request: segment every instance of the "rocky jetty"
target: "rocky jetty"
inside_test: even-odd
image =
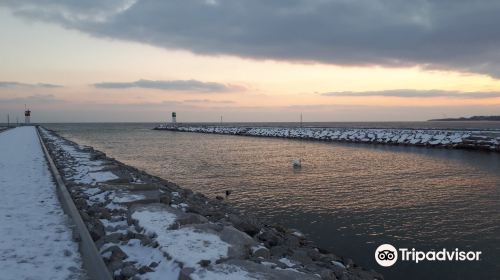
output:
[[[317,128],[247,127],[211,126],[201,126],[179,125],[175,126],[165,125],[159,125],[155,130],[165,130],[187,132],[208,133],[234,135],[271,137],[314,140],[321,141],[364,143],[400,145],[407,145],[448,148],[483,150],[500,152],[500,131],[471,131],[420,129],[402,129],[334,128]]]
[[[471,116],[473,117],[468,117],[452,118],[434,119],[428,120],[431,121],[462,121],[460,122],[467,121],[496,121],[496,122],[500,121],[500,116]]]
[[[168,181],[119,162],[88,146],[82,146],[67,140],[48,130],[40,127],[40,132],[103,259],[115,279],[326,279],[384,279],[378,272],[360,267],[350,259],[319,248],[299,232],[278,226],[265,225],[257,218],[247,214],[243,215],[218,197],[213,199],[180,187]]]

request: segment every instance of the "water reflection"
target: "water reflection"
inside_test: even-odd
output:
[[[220,195],[227,189],[233,189],[230,201],[242,209],[256,213],[271,223],[278,222],[301,230],[321,245],[333,249],[337,254],[351,257],[361,264],[381,271],[390,279],[438,279],[493,278],[500,273],[500,158],[498,154],[468,151],[354,144],[341,144],[219,135],[150,131],[151,125],[89,125],[53,125],[64,135],[81,143],[91,145],[122,161],[173,181],[181,185],[211,196]],[[432,248],[470,248],[483,251],[484,260],[480,263],[418,264],[401,264],[385,270],[377,266],[373,259],[374,249],[381,243],[392,243],[397,246],[423,249]],[[294,170],[290,163],[297,158],[302,158],[302,169]]]

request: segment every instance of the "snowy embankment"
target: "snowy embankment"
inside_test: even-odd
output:
[[[19,127],[0,133],[0,279],[79,279],[84,274],[81,269],[81,260],[77,245],[73,240],[68,218],[64,213],[58,200],[54,183],[39,142],[35,127]]]
[[[466,131],[422,129],[365,129],[335,128],[290,128],[268,127],[237,127],[215,126],[190,126],[180,125],[176,127],[165,125],[160,125],[154,129],[161,130],[168,130],[188,132],[223,134],[251,136],[257,136],[329,141],[402,145],[411,145],[437,147],[472,149],[478,149],[496,151],[500,151],[500,132],[484,131]]]
[[[219,199],[210,199],[203,195],[180,187],[170,182],[150,175],[107,157],[102,153],[66,140],[43,128],[42,135],[89,230],[104,260],[115,279],[370,279],[383,278],[378,273],[362,269],[347,258],[338,257],[332,253],[319,249],[302,235],[292,230],[264,225],[249,214],[243,215]]]

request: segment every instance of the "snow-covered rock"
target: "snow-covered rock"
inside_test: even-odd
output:
[[[293,138],[313,140],[376,143],[400,145],[415,145],[437,147],[474,149],[485,149],[495,151],[500,151],[499,141],[497,139],[500,132],[463,130],[465,131],[449,130],[421,129],[386,129],[364,128],[319,128],[275,127],[239,127],[217,126],[193,126],[181,125],[173,127],[164,125],[160,125],[154,129],[161,130],[172,130],[186,132],[211,133],[237,135],[288,138]]]

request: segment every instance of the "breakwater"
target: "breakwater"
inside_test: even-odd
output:
[[[202,126],[180,125],[175,126],[169,125],[159,125],[153,129],[158,130],[219,134],[249,136],[272,137],[295,139],[301,139],[321,141],[342,142],[365,143],[399,145],[408,145],[449,148],[481,150],[500,152],[500,131],[466,130],[446,130],[424,129],[386,129],[364,128],[306,128],[274,127]]]
[[[71,142],[48,130],[41,128],[40,133],[83,219],[97,248],[114,279],[255,279],[384,279],[381,275],[373,271],[363,269],[347,257],[341,257],[318,247],[300,233],[280,226],[266,225],[250,214],[243,215],[224,201],[224,194],[213,199],[180,187],[170,182],[121,163],[90,147]]]

